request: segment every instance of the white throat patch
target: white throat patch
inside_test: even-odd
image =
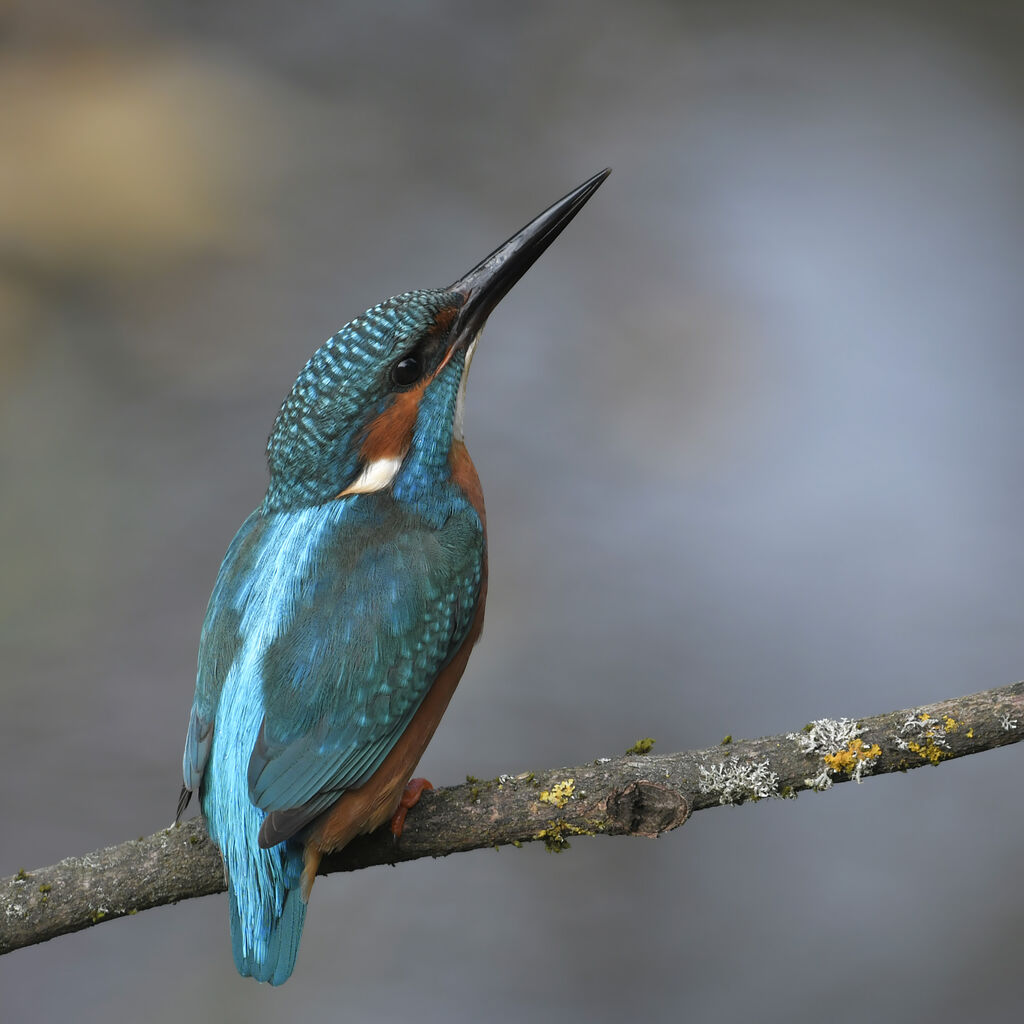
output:
[[[465,397],[470,366],[483,329],[481,329],[468,347],[466,357],[457,395],[455,409],[453,425],[453,436],[456,441],[464,441],[464,432],[463,427],[465,404]]]

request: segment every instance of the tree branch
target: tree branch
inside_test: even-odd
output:
[[[386,831],[360,838],[324,862],[321,874],[496,846],[542,840],[554,852],[567,848],[571,837],[596,834],[655,836],[680,826],[695,810],[767,797],[790,797],[805,789],[823,790],[840,782],[931,765],[1024,740],[1024,682],[967,696],[858,720],[820,720],[795,733],[722,744],[706,750],[663,755],[633,753],[574,767],[468,783],[424,794],[420,804],[410,815],[397,848]],[[0,881],[0,954],[146,909],[225,890],[220,857],[198,818],[147,836]]]

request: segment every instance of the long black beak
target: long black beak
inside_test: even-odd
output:
[[[520,230],[465,275],[450,286],[448,290],[464,294],[465,301],[458,314],[451,338],[455,344],[471,342],[483,327],[491,312],[583,207],[612,171],[607,167],[558,201]]]

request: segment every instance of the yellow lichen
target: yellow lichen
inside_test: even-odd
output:
[[[823,759],[832,771],[852,773],[859,762],[868,762],[881,755],[881,749],[878,744],[874,744],[869,747],[858,737],[849,741],[847,747],[834,753],[824,755]]]
[[[973,728],[970,728],[966,734],[967,738],[973,738],[974,736],[974,732]]]
[[[947,715],[944,720],[944,729],[946,733],[956,732],[962,723],[958,722],[954,717]]]
[[[574,793],[575,785],[574,779],[570,778],[558,783],[553,786],[551,790],[545,790],[540,793],[539,798],[541,802],[549,803],[558,808],[564,808]]]
[[[933,736],[927,736],[924,744],[917,743],[912,741],[907,741],[907,749],[913,752],[922,758],[929,761],[932,765],[936,765],[944,758],[952,756],[949,751],[944,750],[936,744]]]
[[[575,825],[561,819],[549,822],[547,827],[536,833],[535,838],[543,840],[548,852],[559,853],[570,848],[570,843],[566,836],[591,836],[596,834],[595,830]]]

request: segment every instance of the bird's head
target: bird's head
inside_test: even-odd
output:
[[[318,505],[342,495],[384,490],[405,474],[428,481],[447,466],[453,440],[462,439],[462,414],[467,374],[476,343],[490,313],[576,214],[611,172],[601,171],[541,214],[448,288],[412,291],[390,298],[351,321],[316,351],[300,374],[279,413],[266,448],[271,478],[263,508],[269,511]]]

